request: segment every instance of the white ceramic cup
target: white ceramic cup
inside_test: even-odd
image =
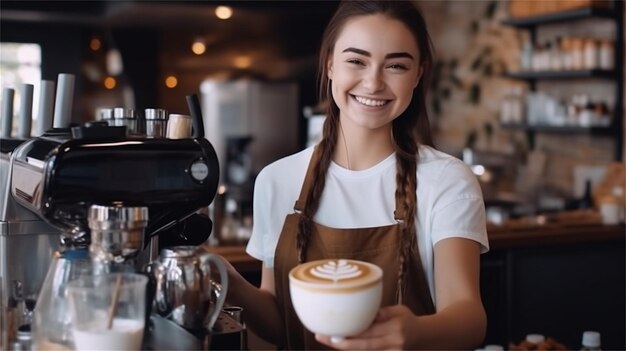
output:
[[[373,264],[361,261],[345,259],[327,259],[313,261],[301,264],[293,268],[289,273],[290,291],[293,306],[302,324],[313,333],[330,336],[332,341],[336,342],[346,337],[357,335],[366,330],[374,320],[381,304],[382,298],[382,280],[383,272],[381,268]]]

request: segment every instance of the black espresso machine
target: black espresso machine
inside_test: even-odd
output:
[[[89,246],[90,239],[87,215],[91,205],[135,207],[146,207],[150,218],[145,228],[144,249],[139,260],[147,262],[155,258],[160,247],[179,245],[198,245],[204,242],[211,233],[212,221],[197,211],[207,207],[215,197],[219,180],[219,167],[217,155],[211,143],[203,137],[202,118],[193,115],[200,110],[197,104],[191,115],[194,121],[194,134],[191,138],[177,139],[128,137],[125,127],[110,127],[97,122],[70,128],[54,128],[40,136],[21,142],[11,151],[8,166],[6,200],[14,203],[21,211],[25,209],[43,219],[59,232],[36,233],[34,241],[59,242],[42,246],[48,247]],[[29,281],[28,271],[45,271],[51,259],[49,252],[38,252],[28,255],[10,255],[10,249],[25,253],[32,241],[22,241],[28,235],[13,235],[3,235],[5,253],[2,276],[3,304],[2,308],[4,331],[10,332],[10,314],[15,307],[10,302],[16,302],[14,282]],[[216,324],[212,345],[207,345],[207,336],[192,335],[169,321],[153,315],[153,334],[172,333],[179,338],[145,340],[150,348],[196,349],[209,347],[219,349],[217,334],[228,334],[226,329],[240,333],[242,328],[233,327],[233,321],[225,313]],[[232,346],[233,335],[222,338],[229,343],[228,348]],[[11,335],[4,335],[4,341],[12,340]]]

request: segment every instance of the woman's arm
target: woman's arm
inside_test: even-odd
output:
[[[268,268],[264,265],[262,271],[261,287],[257,288],[240,275],[233,266],[228,263],[229,281],[227,300],[228,304],[239,306],[244,309],[244,316],[247,326],[263,339],[276,345],[282,345],[284,337],[281,318],[276,300],[273,268]]]
[[[318,340],[332,347],[343,349],[440,349],[457,350],[474,348],[482,343],[486,329],[486,316],[480,296],[479,282],[480,260],[480,246],[476,241],[460,238],[447,238],[437,243],[434,248],[434,268],[437,309],[435,314],[427,316],[416,316],[405,306],[399,305],[382,308],[372,326],[359,336],[332,344],[327,337],[318,336]]]

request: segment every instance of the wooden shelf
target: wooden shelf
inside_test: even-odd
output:
[[[589,78],[606,79],[613,81],[617,79],[618,73],[614,70],[609,70],[593,69],[591,70],[575,70],[553,71],[529,71],[507,72],[502,75],[505,77],[515,79],[532,81],[534,80],[553,79],[557,80],[566,79],[587,79]]]
[[[586,7],[584,8],[576,9],[560,12],[546,14],[542,15],[517,18],[510,18],[503,21],[502,23],[506,25],[523,28],[531,28],[540,25],[552,23],[560,23],[575,20],[579,20],[592,17],[601,18],[612,19],[616,18],[615,12],[616,10],[612,8],[590,7]]]
[[[500,124],[501,128],[512,130],[520,130],[538,132],[560,134],[583,134],[606,135],[612,135],[614,129],[610,126],[593,126],[589,127],[575,126],[564,126],[542,125],[514,124]]]

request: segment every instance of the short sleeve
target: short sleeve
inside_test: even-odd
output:
[[[251,256],[262,261],[266,267],[273,267],[274,254],[273,256],[274,247],[268,247],[267,241],[267,237],[273,230],[270,224],[271,195],[271,191],[269,179],[265,176],[263,171],[256,177],[253,198],[253,207],[254,219],[252,233],[246,248],[246,252]]]
[[[486,226],[486,219],[484,203],[481,188],[475,176],[468,166],[457,160],[453,160],[442,172],[438,186],[438,193],[431,212],[431,232],[433,244],[445,238],[460,237],[473,240],[481,244],[481,253],[487,252],[489,248]]]

